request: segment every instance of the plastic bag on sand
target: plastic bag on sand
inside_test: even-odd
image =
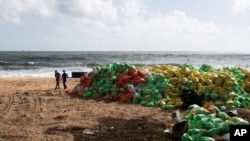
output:
[[[230,133],[227,133],[223,135],[222,138],[226,141],[230,141]]]
[[[180,122],[181,120],[180,112],[179,109],[175,111],[172,113],[172,119],[176,122]]]

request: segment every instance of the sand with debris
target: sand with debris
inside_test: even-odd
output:
[[[37,77],[15,77],[11,78],[0,78],[0,138],[4,141],[56,141],[62,141],[85,140],[91,141],[98,140],[107,141],[114,140],[161,140],[165,139],[164,130],[164,122],[169,114],[169,112],[161,110],[159,107],[146,107],[139,104],[113,102],[97,101],[93,99],[85,99],[76,95],[67,95],[60,81],[61,89],[55,91],[55,80],[53,77],[49,78]],[[72,90],[79,82],[80,78],[69,78],[67,82],[68,90]]]

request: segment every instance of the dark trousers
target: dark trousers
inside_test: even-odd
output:
[[[63,79],[63,84],[65,90],[67,87],[66,83],[66,79]]]
[[[59,81],[56,81],[56,84],[55,89],[60,89]]]

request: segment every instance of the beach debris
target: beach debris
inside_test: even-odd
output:
[[[250,85],[248,85],[250,78],[250,72],[246,69],[237,66],[233,67],[215,68],[205,63],[198,68],[193,67],[191,64],[169,65],[165,64],[159,65],[160,64],[152,65],[131,65],[124,63],[115,62],[108,64],[95,66],[92,71],[84,73],[80,78],[80,82],[72,91],[68,91],[68,94],[76,94],[85,98],[93,98],[99,100],[104,100],[126,102],[138,103],[148,107],[158,106],[166,110],[185,106],[187,107],[192,104],[197,104],[202,106],[204,102],[213,102],[215,106],[226,108],[250,108]]]
[[[238,114],[237,110],[232,110],[226,113],[228,114],[228,115],[232,117],[234,116],[238,116]]]
[[[221,110],[226,110],[227,109],[226,106],[221,106],[221,108],[220,106]]]
[[[222,110],[225,112],[230,116],[233,117],[239,117],[249,122],[250,122],[250,110],[246,108],[229,108],[231,109]]]
[[[204,99],[204,95],[202,95],[198,93],[194,90],[182,90],[181,95],[180,94],[181,99],[184,103],[183,105],[187,106],[188,108],[188,106],[193,104],[197,104],[201,106],[202,106],[202,102]]]
[[[213,105],[210,103],[205,106],[201,107],[197,105],[191,105],[189,108],[188,113],[181,119],[188,122],[188,128],[187,132],[182,135],[183,140],[187,138],[191,138],[194,140],[200,139],[202,137],[210,137],[212,138],[222,134],[223,133],[229,133],[230,125],[249,125],[249,122],[241,118],[237,117],[232,117],[228,115],[217,107]],[[225,137],[225,138],[229,135],[225,135],[220,138]],[[210,110],[213,109],[215,110]]]
[[[164,133],[170,133],[171,132],[169,128],[166,128],[164,131]]]
[[[88,128],[84,129],[83,134],[84,134],[92,135],[96,132],[91,130],[92,129],[86,129]]]
[[[175,123],[173,127],[172,126],[171,136],[174,138],[181,138],[183,134],[187,132],[188,126],[187,121],[181,121],[176,123]]]
[[[164,133],[168,134],[172,138],[178,138],[182,140],[183,141],[195,140],[199,140],[206,139],[220,141],[218,140],[223,140],[227,141],[229,138],[229,130],[231,125],[249,125],[248,121],[242,118],[234,116],[234,117],[227,115],[227,113],[222,111],[217,107],[210,102],[208,102],[202,106],[200,106],[196,104],[191,105],[188,107],[188,111],[182,115],[180,115],[180,121],[173,120],[177,117],[175,116],[171,116],[166,122],[166,127],[164,131]],[[173,115],[174,111],[172,114]]]
[[[222,137],[224,140],[225,141],[230,141],[230,133],[225,133]]]
[[[115,129],[114,126],[112,126],[108,128],[108,131],[113,131]]]
[[[174,113],[173,111],[171,115],[173,120],[178,123],[179,122],[181,121],[181,118],[179,109],[175,110]]]
[[[188,112],[184,115],[180,115],[177,110],[172,113],[172,119],[166,122],[166,128],[164,132],[174,133],[184,141],[191,140],[214,140],[215,136],[222,138],[221,133],[228,133],[230,125],[249,125],[248,121],[240,117],[241,115],[239,111],[231,111],[231,114],[224,111],[234,108],[250,109],[250,87],[249,83],[250,77],[250,71],[241,67],[231,67],[215,68],[205,63],[198,68],[193,67],[191,64],[169,65],[165,64],[147,65],[131,65],[124,63],[114,62],[110,64],[96,66],[92,71],[84,73],[80,78],[80,82],[71,92],[71,94],[76,94],[84,98],[90,98],[98,100],[117,101],[122,102],[139,103],[144,106],[151,107],[160,106],[163,110],[174,109],[185,106]],[[186,123],[183,130],[174,131],[173,128],[182,123]],[[84,133],[89,134],[94,134],[94,131],[85,130]]]

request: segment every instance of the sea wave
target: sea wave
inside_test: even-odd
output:
[[[18,65],[20,66],[16,65],[12,65],[14,66],[1,66],[0,69],[3,70],[31,70],[38,69],[41,67],[37,66],[33,66],[27,65],[29,66]]]
[[[24,64],[27,65],[34,66],[40,64],[37,62],[28,62]]]
[[[0,61],[0,66],[6,66],[10,64],[10,62],[6,61]]]
[[[73,52],[0,52],[0,77],[4,75],[13,76],[11,75],[24,76],[30,75],[39,76],[49,76],[56,70],[66,70],[70,72],[77,71],[84,71],[89,70],[97,65],[108,64],[115,62],[130,64],[144,64],[148,65],[153,64],[173,64],[175,65],[187,63],[192,65],[195,67],[199,67],[203,64],[208,64],[216,68],[219,68],[227,66],[240,66],[245,68],[249,68],[248,62],[250,62],[250,54],[239,54],[219,53],[181,52],[77,52],[71,51]]]
[[[69,77],[71,77],[72,72],[88,72],[92,71],[92,68],[90,67],[38,67],[31,69],[25,69],[15,68],[17,69],[12,68],[8,70],[6,69],[8,68],[3,69],[2,70],[0,66],[0,77],[54,77],[54,71],[56,70],[62,73],[63,70],[65,70],[67,74],[68,72]]]

